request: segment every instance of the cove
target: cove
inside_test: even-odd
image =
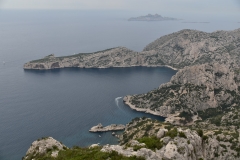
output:
[[[4,144],[0,146],[1,154],[0,159],[18,159],[24,155],[32,142],[37,139],[42,137],[51,136],[67,145],[69,147],[76,145],[84,147],[94,143],[107,144],[117,144],[117,139],[111,135],[111,132],[107,133],[101,133],[101,137],[96,133],[87,132],[91,127],[100,123],[104,125],[115,124],[125,124],[137,117],[148,117],[162,121],[165,118],[134,111],[124,104],[122,100],[123,96],[135,94],[145,93],[160,86],[160,84],[168,82],[176,72],[170,68],[162,67],[132,67],[130,68],[85,69],[70,68],[40,71],[35,71],[29,70],[23,71],[18,81],[8,81],[14,87],[0,93],[2,98],[0,103],[5,104],[1,109],[5,111],[0,113],[1,120],[4,126],[0,128],[1,136],[0,141]]]

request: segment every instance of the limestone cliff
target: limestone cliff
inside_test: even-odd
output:
[[[134,155],[143,157],[149,160],[155,160],[164,159],[168,160],[172,159],[193,160],[205,159],[208,160],[212,159],[215,160],[236,159],[240,159],[240,150],[239,135],[238,131],[232,130],[221,130],[217,129],[213,130],[209,130],[205,129],[204,131],[197,127],[193,127],[191,129],[184,127],[175,127],[171,124],[163,123],[149,119],[137,118],[129,123],[121,139],[122,145],[107,145],[103,147],[102,151],[107,152],[116,151],[126,156]]]
[[[54,57],[53,54],[42,59],[32,61],[24,64],[24,69],[49,69],[70,67],[91,68],[123,67],[140,66],[170,66],[174,68],[180,69],[188,66],[213,62],[217,62],[221,64],[229,64],[235,67],[239,65],[240,37],[240,29],[232,31],[220,31],[209,33],[193,30],[184,30],[164,36],[151,43],[145,47],[144,51],[140,52],[135,52],[123,47],[119,47],[97,52],[93,53],[82,53],[70,56],[60,57]]]
[[[240,29],[232,31],[217,31],[212,33],[208,33],[195,30],[190,30],[186,29],[178,32],[167,35],[160,38],[151,43],[144,48],[144,51],[150,51],[155,50],[158,57],[164,64],[169,65],[176,68],[182,68],[188,66],[213,62],[217,62],[221,64],[230,64],[234,66],[239,66],[239,54],[240,47],[239,49],[240,39]]]
[[[172,118],[176,122],[170,121],[173,123],[190,122],[193,120],[197,120],[201,119],[202,113],[211,108],[218,112],[223,112],[239,104],[240,97],[239,90],[239,74],[238,69],[233,69],[231,66],[215,63],[211,64],[205,64],[186,67],[180,70],[171,78],[170,82],[163,84],[157,89],[144,94],[123,97],[125,102],[133,109],[150,113],[166,117],[183,117],[183,119],[179,118]]]

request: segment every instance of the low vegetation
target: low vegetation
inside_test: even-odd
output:
[[[144,158],[140,157],[133,156],[131,157],[126,157],[114,151],[110,152],[111,153],[105,152],[101,152],[101,147],[95,147],[90,149],[88,148],[73,147],[73,148],[61,151],[59,151],[58,157],[55,158],[50,156],[49,154],[39,155],[36,157],[34,157],[34,159],[39,160],[104,160],[108,159],[115,160],[144,160]],[[31,158],[33,157],[29,157],[29,160],[33,159]]]
[[[143,137],[137,140],[141,143],[145,143],[146,144],[146,148],[150,149],[154,151],[156,149],[161,149],[163,145],[163,144],[156,136],[153,136],[149,137]]]

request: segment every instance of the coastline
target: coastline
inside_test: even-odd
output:
[[[167,116],[164,116],[162,115],[158,112],[153,111],[148,109],[144,109],[135,107],[135,105],[132,105],[129,101],[129,100],[131,96],[128,95],[123,98],[124,103],[128,106],[133,110],[140,112],[148,113],[156,116],[160,116],[165,118],[164,122],[167,123],[169,123],[177,125],[182,125],[181,120],[185,120],[183,118],[179,117],[179,115],[180,113],[171,114],[167,114]],[[194,119],[193,122],[188,123],[185,125],[190,125],[194,123],[197,120],[199,120],[198,116],[194,116],[193,119]]]
[[[93,68],[100,69],[115,68],[124,68],[139,67],[164,67],[169,68],[176,71],[180,70],[169,65],[132,65],[130,66],[116,66],[100,67],[82,67],[84,66],[74,67],[73,66],[67,67],[67,66],[55,68],[31,68],[23,66],[23,69],[26,70],[52,70],[57,69],[72,68],[84,68],[88,69]]]
[[[135,105],[133,105],[129,102],[129,98],[132,97],[128,95],[124,97],[123,100],[126,105],[127,105],[133,110],[140,112],[148,113],[156,116],[160,116],[165,118],[167,118],[161,115],[160,114],[159,112],[155,112],[149,109],[137,108],[136,109]]]

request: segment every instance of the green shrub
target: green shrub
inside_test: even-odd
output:
[[[159,149],[161,149],[163,145],[161,141],[160,143],[160,140],[155,136],[151,136],[153,137],[143,137],[137,140],[141,143],[145,143],[146,144],[146,148],[148,148],[152,150]]]
[[[173,128],[173,125],[169,123],[166,123],[167,126],[164,126],[165,129],[170,130]]]
[[[203,132],[200,128],[199,130],[197,130],[198,135],[201,137],[203,137]]]
[[[133,150],[136,151],[144,147],[136,145],[134,147],[133,145]]]
[[[203,134],[202,140],[205,141],[208,139],[208,136],[204,135]]]
[[[221,124],[222,115],[218,115],[212,118],[210,118],[210,121],[211,123],[217,125],[215,126],[220,126]]]
[[[152,128],[154,124],[153,124],[146,125],[146,129],[145,127],[146,132],[150,130],[152,129],[150,128]]]
[[[187,138],[185,134],[186,133],[180,132],[179,133],[179,137]]]
[[[53,150],[51,148],[47,148],[46,150],[47,152],[51,152]]]
[[[57,150],[59,148],[55,145],[53,145],[53,150]]]
[[[39,155],[35,157],[29,157],[28,160],[33,159],[33,158],[39,160],[103,160],[107,159],[116,160],[144,160],[144,158],[142,157],[138,157],[134,156],[130,157],[126,157],[114,151],[110,152],[111,153],[105,152],[101,152],[101,147],[95,147],[90,149],[88,148],[84,148],[76,147],[76,146],[71,149],[68,149],[63,151],[59,151],[58,157],[54,158],[49,155]]]
[[[168,136],[172,138],[172,139],[176,137],[178,134],[177,128],[173,128],[173,129],[168,131],[166,134],[166,136]]]
[[[220,130],[216,131],[213,132],[215,132],[214,135],[222,134],[222,131]]]
[[[180,113],[179,116],[180,117],[184,117],[185,119],[185,124],[187,122],[191,122],[192,121],[192,117],[193,115],[189,112],[184,111]]]

